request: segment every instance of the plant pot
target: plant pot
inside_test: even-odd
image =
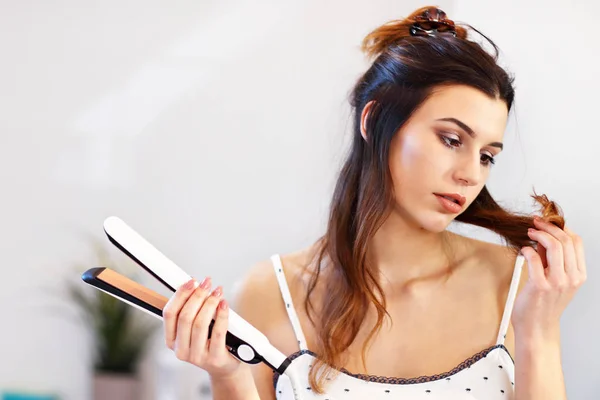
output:
[[[94,387],[93,392],[93,400],[135,400],[139,399],[140,380],[134,375],[128,374],[105,373],[95,372],[93,382]]]

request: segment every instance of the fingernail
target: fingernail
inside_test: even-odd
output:
[[[221,300],[219,304],[219,308],[222,310],[226,310],[227,308],[227,303],[224,299],[222,300]]]
[[[206,277],[203,281],[201,285],[200,286],[204,289],[209,289],[211,285],[211,279],[210,277]]]
[[[184,289],[189,290],[193,288],[194,286],[195,281],[192,277],[192,279],[185,283],[184,285]]]
[[[212,295],[216,297],[220,297],[222,294],[222,287],[220,286],[218,287],[213,291]]]

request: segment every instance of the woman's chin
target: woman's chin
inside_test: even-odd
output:
[[[423,229],[433,233],[440,233],[445,231],[450,225],[454,219],[447,215],[437,213],[437,215],[430,216],[430,218],[424,219],[421,224],[422,228]]]
[[[410,225],[417,227],[421,230],[433,233],[440,233],[445,231],[455,219],[456,215],[452,214],[442,213],[436,210],[429,209],[425,210],[421,208],[417,210],[410,211],[406,208],[402,208],[397,206],[395,216],[405,221]]]

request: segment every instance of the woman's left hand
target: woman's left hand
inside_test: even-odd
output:
[[[581,238],[566,227],[562,230],[555,225],[544,221],[536,217],[534,223],[537,229],[529,229],[529,237],[538,243],[537,250],[529,246],[523,247],[521,252],[526,259],[529,276],[528,280],[516,299],[511,319],[516,335],[523,335],[552,340],[559,340],[560,318],[563,312],[572,299],[579,288],[587,279],[586,267],[583,244]]]

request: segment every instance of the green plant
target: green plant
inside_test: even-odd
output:
[[[70,296],[81,309],[86,325],[90,330],[93,338],[94,348],[94,367],[97,372],[104,372],[128,374],[134,373],[147,345],[155,330],[161,324],[156,319],[126,303],[110,295],[89,286],[79,278],[76,282],[69,282],[68,291]],[[108,253],[100,246],[96,246],[100,266],[110,268],[134,280],[137,274],[125,273],[108,257]],[[85,270],[95,266],[90,266],[80,270],[79,277]]]

